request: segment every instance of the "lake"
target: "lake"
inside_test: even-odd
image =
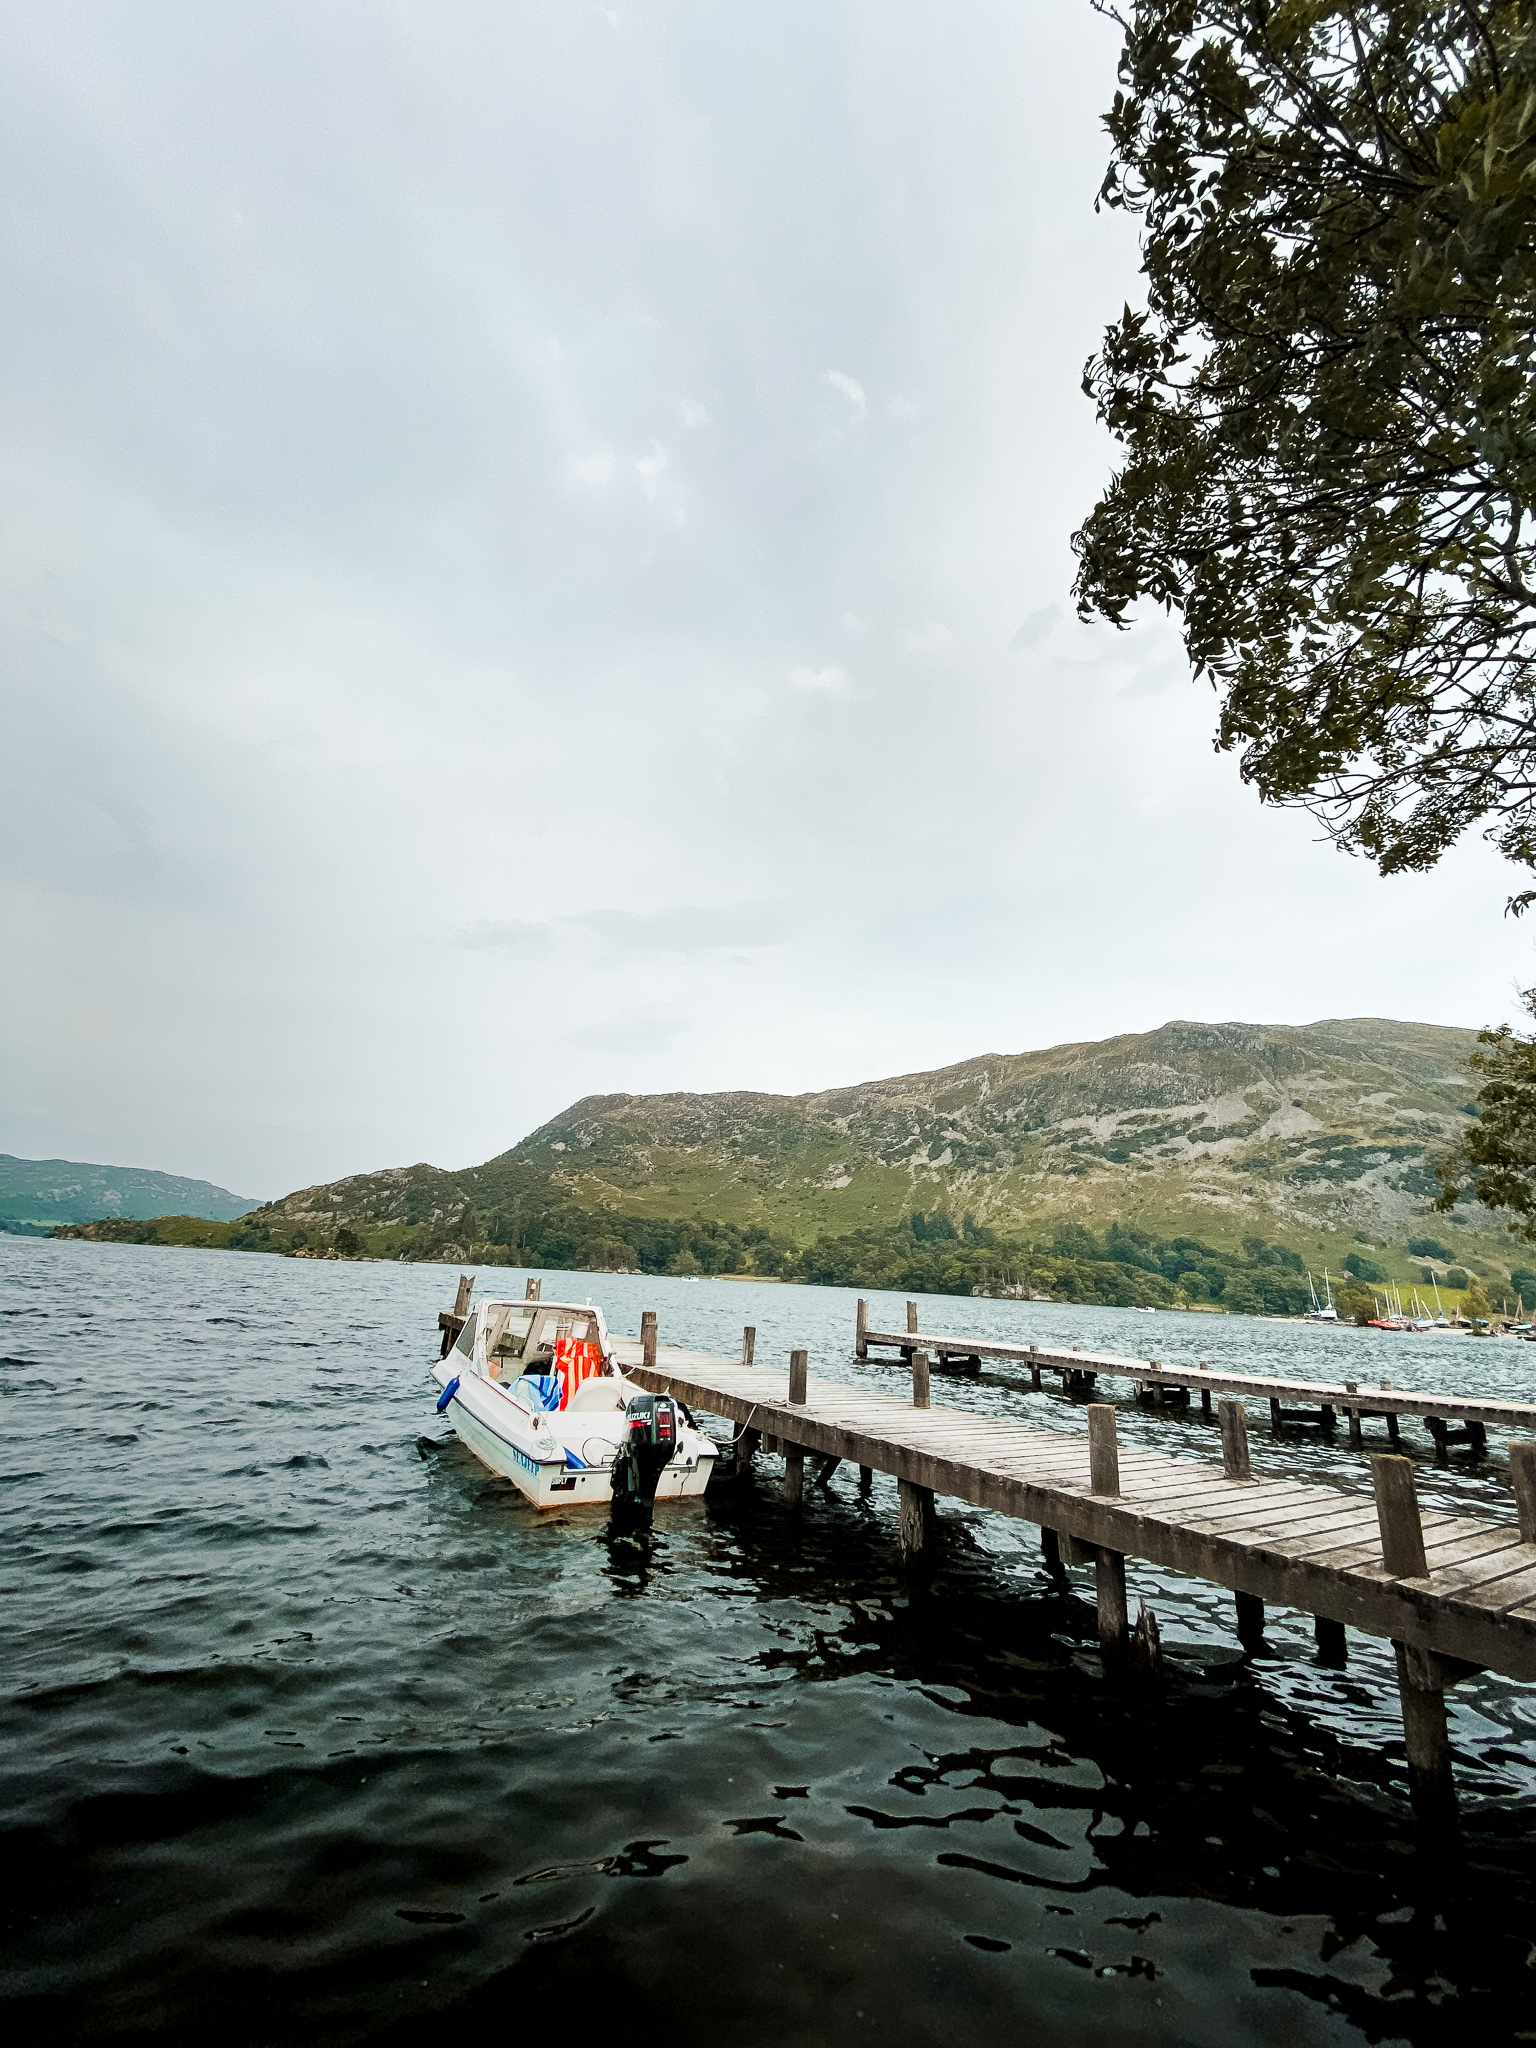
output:
[[[893,1481],[860,1498],[852,1471],[786,1509],[777,1459],[699,1503],[661,1506],[650,1547],[610,1541],[600,1511],[541,1517],[473,1460],[434,1413],[435,1316],[454,1296],[449,1269],[0,1238],[4,1437],[4,1989],[12,2041],[408,2043],[446,2027],[625,2029],[687,2043],[1313,2043],[1534,2038],[1536,1692],[1485,1675],[1449,1695],[1466,1841],[1460,1857],[1421,1852],[1408,1814],[1391,1648],[1354,1634],[1346,1672],[1317,1665],[1308,1617],[1272,1611],[1265,1654],[1240,1656],[1229,1595],[1132,1561],[1129,1593],[1157,1611],[1169,1664],[1159,1695],[1106,1688],[1099,1671],[1090,1573],[1052,1585],[1032,1527],[943,1501],[935,1561],[910,1579],[896,1556]],[[1254,1369],[1532,1398],[1536,1347],[1226,1318],[940,1298],[923,1304],[924,1327]],[[597,1301],[621,1334],[656,1308],[662,1340],[735,1354],[749,1322],[763,1363],[805,1346],[816,1374],[901,1388],[900,1362],[852,1359],[854,1295],[837,1289],[601,1275],[544,1275],[546,1298]],[[934,1401],[1081,1431],[1084,1410],[1006,1367],[934,1375]],[[1425,1504],[1512,1518],[1500,1466],[1435,1465],[1422,1430],[1404,1423]],[[1271,1441],[1255,1414],[1254,1467],[1365,1489],[1364,1462],[1343,1442]],[[1205,1459],[1218,1456],[1213,1424],[1139,1411],[1124,1398],[1122,1437]],[[873,1297],[875,1326],[900,1326],[900,1299]],[[521,1272],[480,1281],[521,1296]]]

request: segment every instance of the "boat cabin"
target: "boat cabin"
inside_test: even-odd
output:
[[[485,1301],[470,1315],[453,1346],[453,1353],[493,1380],[513,1381],[521,1377],[547,1373],[554,1360],[556,1343],[563,1339],[594,1347],[606,1362],[611,1355],[601,1311],[592,1307],[553,1303]]]

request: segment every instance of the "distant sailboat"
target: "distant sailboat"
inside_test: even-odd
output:
[[[1312,1277],[1308,1272],[1308,1283],[1312,1306],[1305,1319],[1320,1322],[1338,1323],[1338,1315],[1331,1296],[1331,1285],[1327,1269],[1325,1269],[1325,1301],[1320,1305]]]

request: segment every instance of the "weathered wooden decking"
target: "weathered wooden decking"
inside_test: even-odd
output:
[[[1371,1498],[1287,1480],[1230,1481],[1218,1465],[1119,1446],[1119,1493],[1111,1498],[1091,1490],[1088,1439],[1059,1431],[940,1407],[922,1407],[864,1386],[813,1378],[803,1403],[791,1403],[786,1372],[662,1346],[648,1368],[639,1342],[615,1342],[625,1373],[650,1391],[665,1392],[810,1455],[848,1460],[936,1494],[947,1495],[1054,1530],[1084,1552],[1103,1550],[1186,1573],[1263,1601],[1302,1610],[1455,1662],[1536,1680],[1536,1543],[1523,1541],[1518,1526],[1437,1513],[1421,1517],[1428,1572],[1409,1579],[1386,1571],[1377,1509]]]
[[[1419,1417],[1436,1436],[1456,1422],[1480,1431],[1495,1427],[1536,1436],[1536,1403],[1475,1396],[1423,1392],[1393,1387],[1390,1383],[1323,1382],[1217,1370],[1200,1366],[1170,1366],[1156,1360],[947,1335],[869,1330],[860,1325],[856,1331],[855,1355],[863,1356],[868,1347],[893,1348],[907,1354],[918,1348],[942,1360],[993,1359],[1021,1362],[1037,1372],[1049,1371],[1080,1382],[1104,1376],[1128,1379],[1142,1387],[1182,1389],[1201,1393],[1208,1403],[1211,1393],[1223,1392],[1269,1402],[1272,1410],[1285,1404],[1349,1416]]]

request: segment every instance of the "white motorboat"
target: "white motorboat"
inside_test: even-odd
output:
[[[494,1472],[511,1480],[540,1509],[609,1502],[612,1498],[612,1469],[636,1429],[652,1428],[659,1402],[625,1377],[616,1362],[601,1311],[589,1305],[488,1300],[471,1312],[450,1351],[432,1367],[442,1393],[437,1405],[465,1444]],[[699,1497],[706,1489],[717,1455],[715,1442],[682,1414],[677,1417],[672,1448],[656,1479],[656,1499]],[[662,1435],[671,1434],[674,1425],[663,1415]]]

